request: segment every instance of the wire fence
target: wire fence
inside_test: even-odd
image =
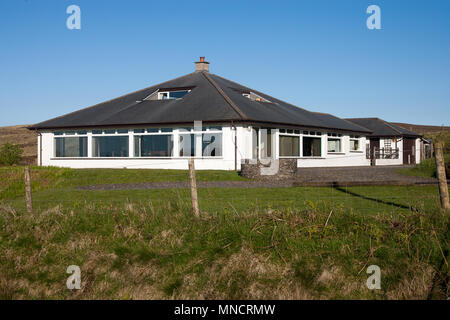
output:
[[[197,171],[198,201],[201,213],[214,213],[223,211],[236,212],[264,212],[268,210],[306,211],[311,210],[344,210],[365,213],[405,213],[413,211],[425,212],[439,207],[439,197],[437,185],[415,186],[360,186],[341,184],[333,186],[295,186],[272,181],[257,182],[240,179],[233,181],[223,173]],[[153,207],[162,210],[174,209],[187,211],[192,210],[192,196],[188,170],[162,170],[158,171],[144,170],[127,170],[114,172],[110,177],[103,175],[96,177],[96,170],[81,177],[74,175],[72,184],[69,177],[62,178],[60,174],[64,169],[31,168],[32,196],[31,203],[35,212],[44,211],[59,206],[67,209],[87,207],[91,205],[126,209],[130,204]],[[26,201],[23,168],[0,169],[0,205],[19,211],[26,211]]]

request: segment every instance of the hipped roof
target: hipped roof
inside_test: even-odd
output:
[[[417,137],[421,137],[421,135],[403,128],[394,124],[378,118],[349,118],[345,119],[356,124],[364,127],[368,129],[373,132],[368,136],[379,137],[390,137],[394,136]]]
[[[255,90],[207,72],[196,72],[156,85],[77,111],[33,125],[29,129],[55,129],[74,128],[155,125],[186,123],[191,123],[199,120],[207,122],[252,122],[329,129],[366,133],[370,133],[370,130],[352,122],[327,114],[312,112],[298,107]],[[145,100],[145,98],[159,90],[175,89],[176,88],[191,88],[190,92],[181,99],[173,100]],[[241,94],[250,92],[256,94],[270,102],[251,100]]]

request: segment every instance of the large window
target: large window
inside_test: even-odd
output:
[[[135,148],[134,149],[134,157],[173,157],[173,135],[141,135],[134,137]]]
[[[203,133],[202,136],[202,156],[207,157],[217,157],[222,156],[222,133]]]
[[[298,136],[288,136],[280,135],[279,140],[280,141],[279,146],[279,152],[280,156],[298,156],[300,155],[299,150],[300,137]]]
[[[92,150],[93,157],[128,157],[129,151],[129,140],[128,136],[93,136],[92,141],[93,146]]]
[[[87,150],[87,137],[55,137],[55,157],[88,157]]]
[[[195,147],[195,135],[193,134],[180,134],[179,137],[179,156],[182,157],[194,157],[195,155],[196,148]]]
[[[303,156],[306,157],[320,157],[321,155],[321,138],[309,137],[304,136],[302,142],[303,140]]]

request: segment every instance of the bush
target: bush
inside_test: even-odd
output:
[[[23,151],[20,147],[19,145],[14,145],[9,143],[5,143],[0,149],[0,165],[5,165],[10,166],[19,163],[21,159]]]

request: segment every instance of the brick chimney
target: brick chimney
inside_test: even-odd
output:
[[[200,57],[200,61],[195,62],[196,68],[196,72],[202,72],[200,71],[209,72],[209,62],[205,61],[205,57]]]

